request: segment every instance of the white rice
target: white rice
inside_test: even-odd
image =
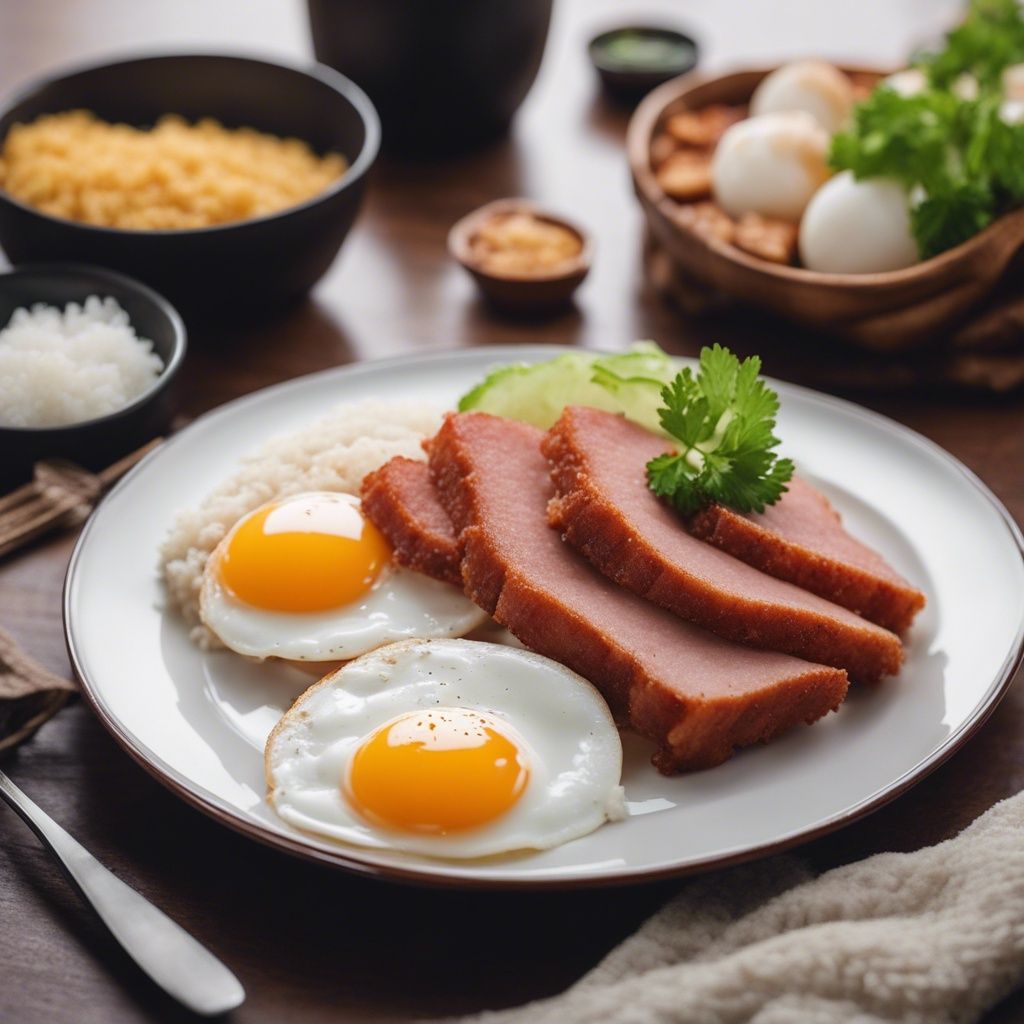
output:
[[[242,466],[197,507],[180,514],[161,549],[160,560],[170,604],[179,611],[191,628],[191,638],[204,647],[218,647],[220,642],[199,622],[199,596],[203,570],[210,553],[239,518],[269,500],[298,492],[322,490],[357,494],[364,475],[396,455],[423,459],[422,440],[434,434],[441,424],[442,410],[428,403],[368,400],[339,406],[330,414],[301,431],[275,439],[242,460]]]
[[[66,425],[110,414],[130,404],[152,385],[164,366],[149,340],[138,337],[129,322],[128,315],[112,297],[89,296],[84,305],[69,303],[63,310],[42,303],[16,310],[7,326],[0,333],[0,427],[49,427]]]

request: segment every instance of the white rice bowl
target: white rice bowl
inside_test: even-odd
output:
[[[153,350],[152,342],[137,336],[126,313],[114,298],[89,296],[83,305],[71,302],[63,309],[42,303],[16,310],[7,325],[0,332],[0,427],[35,428],[64,426],[106,416],[128,406],[154,384],[163,368],[162,360]]]

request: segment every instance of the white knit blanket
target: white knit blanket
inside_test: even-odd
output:
[[[487,1024],[832,1024],[949,1024],[974,1021],[1024,979],[1024,792],[995,806],[952,840],[908,854],[886,853],[814,877],[793,857],[779,857],[718,873],[692,882],[574,986],[560,996],[523,1007],[469,1018]]]

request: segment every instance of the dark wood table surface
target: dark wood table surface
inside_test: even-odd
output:
[[[674,351],[690,353],[712,339],[763,352],[769,372],[814,381],[815,356],[786,354],[778,328],[750,315],[684,323],[663,306],[642,281],[639,216],[632,201],[621,144],[626,117],[600,101],[585,61],[583,45],[593,30],[636,13],[609,0],[561,0],[540,77],[508,140],[458,162],[378,167],[364,213],[334,268],[306,303],[278,316],[231,331],[193,325],[182,420],[241,394],[292,376],[351,361],[471,345],[543,341],[620,348],[636,337],[653,337]],[[4,764],[18,783],[116,872],[182,923],[237,971],[250,997],[232,1019],[249,1022],[403,1019],[509,1005],[562,990],[627,934],[672,891],[672,883],[605,891],[512,895],[427,891],[370,882],[289,858],[236,835],[178,801],[127,757],[80,702],[64,711]],[[147,982],[69,890],[53,863],[13,815],[0,807],[0,1020],[8,1023],[191,1020]],[[131,47],[245,49],[296,56],[309,54],[303,8],[293,0],[149,0],[0,0],[0,91],[50,67]],[[456,218],[482,202],[514,193],[547,201],[591,227],[597,240],[596,265],[573,310],[547,322],[526,324],[498,320],[476,299],[471,283],[445,255],[445,231]],[[693,26],[711,64],[815,52],[887,64],[949,23],[958,5],[948,0],[768,3],[659,0],[644,7]],[[1024,689],[1015,685],[973,742],[911,792],[856,825],[806,846],[802,852],[821,869],[884,850],[908,850],[950,837],[992,804],[1024,786]],[[1024,416],[1020,400],[921,394],[885,395],[884,390],[856,398],[932,438],[969,465],[1024,522]],[[57,673],[69,673],[60,619],[60,589],[74,538],[66,535],[0,564],[0,620],[37,659]],[[992,1022],[1024,1019],[1024,998],[1016,995],[990,1014]]]

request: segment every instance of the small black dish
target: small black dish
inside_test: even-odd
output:
[[[99,268],[70,264],[38,264],[0,274],[0,329],[5,328],[16,309],[42,303],[63,308],[70,302],[82,303],[91,295],[112,296],[126,312],[138,336],[149,339],[165,366],[154,384],[127,407],[101,417],[59,427],[31,428],[0,426],[0,485],[5,489],[31,478],[33,463],[44,458],[67,458],[89,469],[100,470],[168,428],[175,408],[172,384],[183,362],[187,344],[185,327],[174,306],[153,290],[130,277]]]
[[[588,54],[608,94],[618,101],[633,106],[651,90],[664,82],[694,69],[698,61],[699,51],[697,42],[688,35],[673,29],[652,26],[630,25],[605,31],[594,37],[588,45]]]
[[[140,56],[85,67],[44,78],[26,86],[0,107],[0,143],[15,122],[29,122],[43,114],[86,108],[105,120],[149,127],[164,114],[176,113],[191,121],[209,116],[229,127],[248,126],[267,133],[303,139],[317,152],[340,151],[350,163],[347,173],[333,185],[307,202],[264,217],[195,230],[135,231],[98,227],[44,214],[0,191],[0,242],[11,263],[59,260],[97,264],[132,274],[161,291],[183,309],[235,318],[285,303],[305,293],[329,269],[354,220],[379,147],[380,125],[374,106],[359,87],[333,70],[317,64],[302,68],[250,57],[196,54]]]

